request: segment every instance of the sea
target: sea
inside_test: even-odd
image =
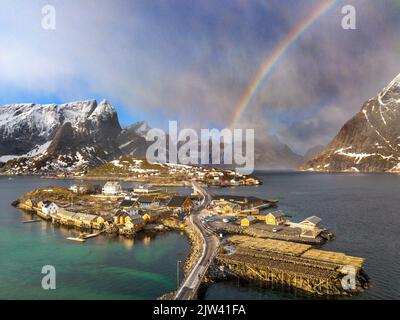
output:
[[[0,177],[0,299],[155,299],[175,289],[183,274],[183,262],[190,251],[190,246],[186,234],[178,232],[161,233],[154,235],[140,235],[134,239],[105,235],[90,239],[84,243],[71,242],[65,238],[78,234],[75,230],[53,226],[50,222],[21,223],[34,217],[11,206],[12,202],[25,193],[39,187],[68,186],[78,181],[45,179],[37,177]],[[336,174],[262,171],[254,173],[264,182],[259,187],[209,188],[211,194],[250,195],[262,198],[279,200],[279,208],[295,222],[314,215],[322,218],[322,225],[336,235],[334,240],[322,246],[323,249],[341,252],[366,259],[364,268],[370,279],[370,288],[358,295],[341,299],[400,299],[400,176],[388,174]],[[200,298],[205,300],[220,299],[259,299],[263,300],[292,299],[340,299],[337,297],[319,297],[297,290],[255,282],[234,280],[227,282],[220,282],[210,285]],[[53,266],[56,273],[56,290],[46,290],[42,288],[43,266]],[[178,188],[181,193],[189,193],[190,189]]]

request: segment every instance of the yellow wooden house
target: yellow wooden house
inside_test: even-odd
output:
[[[34,205],[32,200],[31,199],[28,199],[25,201],[25,205],[31,208],[34,206],[32,205]]]
[[[266,224],[271,225],[281,225],[285,224],[286,221],[284,213],[281,211],[274,211],[276,212],[271,212],[266,215],[265,218]]]
[[[249,227],[249,226],[254,224],[258,221],[257,220],[255,217],[249,216],[250,217],[243,218],[241,221],[241,226],[244,227]]]
[[[151,222],[157,220],[159,218],[160,214],[156,212],[147,212],[142,216],[144,220],[144,221],[149,222]]]

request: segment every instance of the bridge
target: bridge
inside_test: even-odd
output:
[[[199,215],[208,205],[212,200],[210,195],[196,182],[192,182],[193,190],[202,195],[203,199],[199,207],[191,213],[188,220],[194,227],[196,231],[200,236],[202,240],[202,246],[203,248],[202,253],[199,259],[182,283],[178,289],[174,297],[174,300],[192,300],[197,298],[197,292],[203,279],[217,252],[219,241],[217,236],[200,221]]]

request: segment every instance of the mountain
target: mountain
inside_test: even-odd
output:
[[[1,169],[1,173],[12,174],[51,174],[63,172],[79,171],[83,172],[89,168],[106,162],[122,154],[116,143],[115,138],[120,134],[121,130],[115,109],[105,99],[99,104],[94,100],[58,105],[34,105],[30,104],[18,105],[9,105],[0,107],[0,128],[1,138],[0,161],[8,161]]]
[[[325,150],[302,166],[300,170],[334,172],[400,172],[400,74],[392,81],[375,97],[364,103],[360,112],[347,122]]]
[[[281,142],[279,138],[275,136],[268,136],[261,138],[256,138],[255,143],[255,167],[259,169],[272,169],[276,170],[283,169],[294,169],[304,163],[304,158],[292,151],[290,147],[282,142]]]
[[[153,142],[148,142],[145,138],[150,128],[147,122],[141,121],[124,128],[120,126],[117,114],[113,106],[104,100],[99,103],[95,100],[89,100],[62,104],[16,104],[0,106],[0,174],[16,175],[27,174],[49,175],[70,174],[81,175],[93,168],[123,156],[139,158],[145,158],[147,149]],[[300,165],[302,161],[302,157],[296,154],[276,137],[272,136],[267,138],[258,138],[255,142],[255,164],[257,168],[280,169],[294,168]],[[228,168],[232,166],[223,164],[218,167]],[[178,147],[185,143],[179,142]],[[168,149],[168,135],[167,137],[167,151]],[[223,158],[223,150],[220,157]]]
[[[318,155],[320,153],[324,151],[325,147],[326,146],[319,145],[315,145],[317,146],[312,147],[306,151],[303,157],[304,159],[304,161],[308,161],[312,159]]]
[[[117,138],[117,143],[121,152],[125,155],[142,158],[145,157],[148,146],[152,144],[152,142],[147,142],[145,138],[146,134],[150,130],[150,126],[145,121],[141,121],[129,126],[128,126],[121,131]]]

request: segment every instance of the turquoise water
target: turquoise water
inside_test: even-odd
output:
[[[0,299],[155,299],[165,293],[174,290],[176,285],[176,260],[184,260],[190,249],[186,236],[175,233],[164,233],[152,237],[144,236],[135,239],[111,238],[106,235],[89,240],[83,244],[69,241],[65,238],[76,233],[76,231],[55,227],[51,223],[43,222],[24,224],[20,221],[32,218],[27,214],[10,206],[11,202],[26,192],[39,186],[58,185],[70,185],[71,181],[42,180],[37,178],[21,177],[9,180],[0,176]],[[41,285],[42,277],[41,270],[44,265],[53,265],[56,270],[56,290],[42,290]]]

